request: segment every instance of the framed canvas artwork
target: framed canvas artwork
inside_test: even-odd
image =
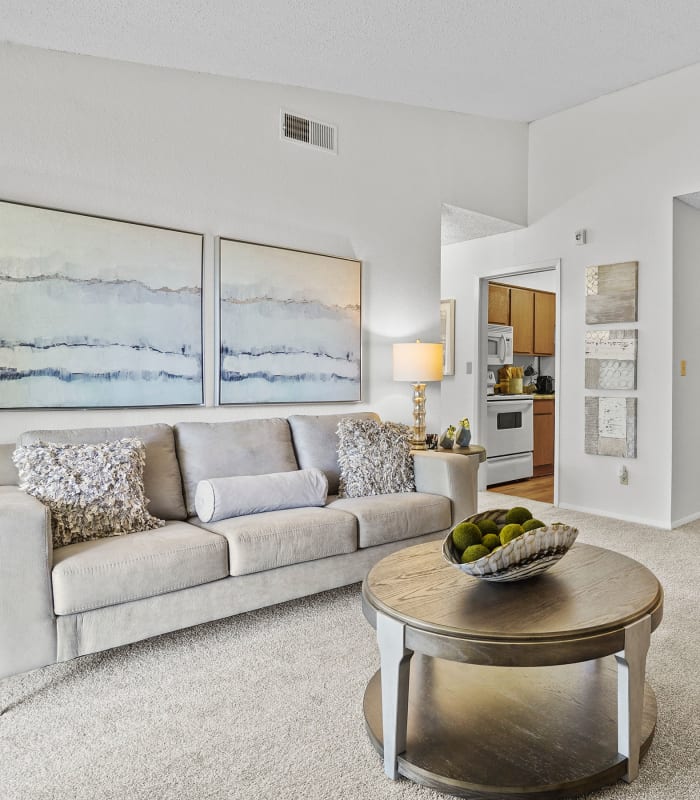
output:
[[[455,355],[454,351],[455,341],[455,307],[456,301],[453,299],[442,299],[440,303],[441,339],[443,346],[443,376],[453,376],[455,373]]]
[[[361,261],[221,238],[219,242],[220,290],[220,331],[219,400],[221,404],[298,403],[311,402],[351,402],[361,400]]]
[[[202,356],[202,236],[193,233],[8,202],[0,202],[0,408],[77,408],[195,405],[203,403]]]

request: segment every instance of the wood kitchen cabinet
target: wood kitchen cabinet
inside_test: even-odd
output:
[[[556,296],[550,293],[534,291],[534,320],[533,353],[539,355],[553,355],[555,351],[555,329],[556,307]]]
[[[534,291],[512,287],[510,291],[510,324],[513,328],[513,352],[520,354],[532,354],[534,346]]]
[[[501,284],[489,283],[488,290],[488,323],[493,324],[510,325],[510,287]]]
[[[534,398],[533,405],[534,448],[533,453],[533,477],[552,475],[554,471],[555,416],[554,399],[540,399]]]
[[[513,343],[513,350],[516,354],[549,356],[555,354],[556,297],[554,293],[511,286],[505,284],[489,283],[488,323],[510,325],[514,328]]]

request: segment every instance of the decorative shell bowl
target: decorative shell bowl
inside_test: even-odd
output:
[[[443,541],[443,555],[446,560],[466,574],[491,582],[513,582],[528,579],[545,571],[564,556],[574,542],[578,534],[578,529],[561,523],[554,523],[523,534],[475,561],[461,564],[459,554],[452,541],[452,530]],[[497,509],[476,514],[466,518],[463,522],[477,522],[484,519],[493,519],[500,527],[504,522],[508,509]]]

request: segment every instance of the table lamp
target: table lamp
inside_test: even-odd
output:
[[[411,445],[413,449],[426,450],[425,409],[425,390],[427,381],[441,381],[443,377],[443,345],[439,343],[424,343],[418,340],[414,343],[398,343],[393,345],[393,380],[398,381],[407,381],[413,383],[413,417],[414,421]]]

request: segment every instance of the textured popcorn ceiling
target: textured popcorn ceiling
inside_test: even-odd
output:
[[[700,192],[696,192],[679,196],[677,198],[688,205],[700,210]]]
[[[469,240],[520,229],[521,225],[469,210],[442,203],[441,216],[441,242],[442,246]]]
[[[602,95],[700,61],[700,4],[695,0],[485,0],[355,0],[349,3],[333,0],[51,0],[2,0],[0,7],[0,37],[3,41],[109,58],[313,88],[390,101],[522,121],[534,120]]]

